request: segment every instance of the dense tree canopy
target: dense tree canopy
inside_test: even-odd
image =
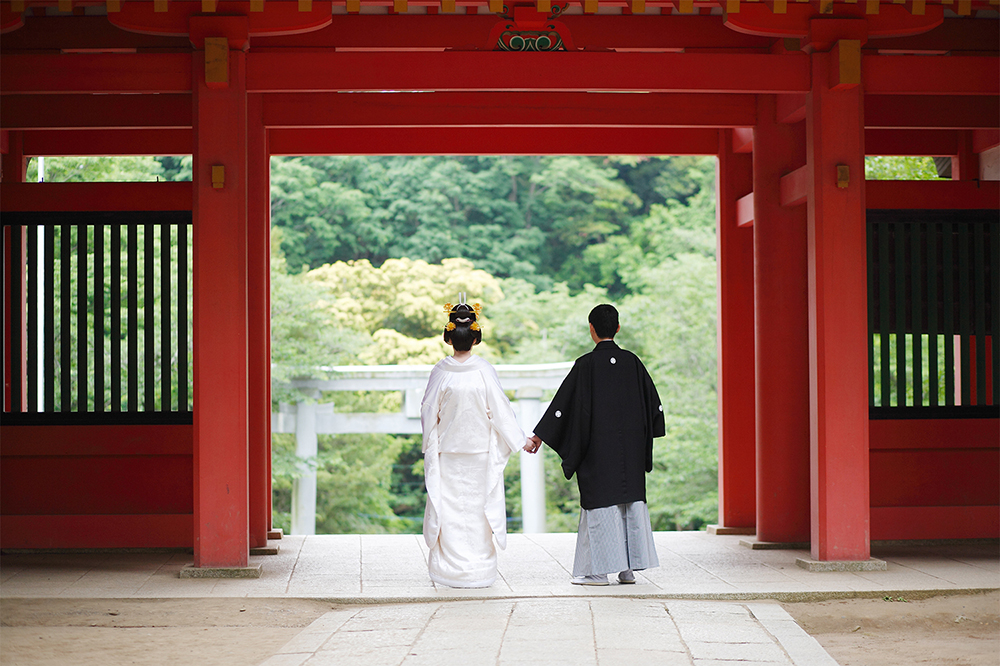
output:
[[[449,351],[441,339],[441,304],[462,290],[484,305],[484,341],[476,352],[495,363],[534,363],[572,360],[592,348],[586,316],[597,302],[616,302],[622,314],[621,344],[644,357],[668,410],[668,436],[658,443],[648,489],[655,528],[698,527],[714,519],[716,509],[714,160],[707,158],[474,157],[374,158],[280,158],[272,161],[272,218],[275,229],[273,348],[285,350],[299,373],[332,363],[391,364],[433,364]],[[315,463],[324,474],[347,474],[340,485],[359,489],[370,506],[392,506],[393,512],[360,522],[324,508],[321,529],[328,529],[417,530],[423,506],[419,438],[329,438]],[[358,484],[341,461],[332,473],[329,460],[341,446],[355,450],[363,440],[382,450],[399,451],[390,482]],[[562,478],[557,461],[549,451],[547,468],[550,529],[574,529],[578,506],[575,484]],[[519,471],[515,460],[507,471],[510,516],[519,516]],[[337,402],[337,410],[354,411],[362,402],[374,410],[373,395],[325,396]]]

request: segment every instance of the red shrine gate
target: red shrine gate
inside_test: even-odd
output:
[[[1000,138],[997,0],[854,2],[586,0],[568,3],[514,0],[178,1],[26,0],[0,3],[0,111],[4,248],[4,402],[0,543],[4,548],[193,546],[197,567],[245,567],[250,547],[265,545],[270,522],[269,417],[268,156],[334,154],[619,154],[718,155],[720,525],[754,528],[760,541],[810,542],[815,560],[868,560],[871,539],[1000,537],[1000,451],[998,447],[998,187],[995,162]],[[24,184],[29,155],[193,155],[193,183]],[[951,156],[951,182],[864,182],[865,154]],[[122,252],[88,284],[86,267],[107,239]],[[113,310],[125,307],[127,321],[102,319],[107,284]],[[193,351],[193,398],[185,389],[188,352]],[[186,347],[190,290],[193,350]],[[103,332],[113,330],[111,350],[103,350]],[[187,286],[187,240],[194,284]],[[934,390],[921,391],[925,369]]]

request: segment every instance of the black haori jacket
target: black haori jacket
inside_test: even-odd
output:
[[[593,351],[579,358],[557,392],[547,410],[534,429],[534,433],[562,457],[562,467],[567,480],[576,472],[583,509],[592,509],[645,500],[645,472],[652,471],[652,438],[665,436],[663,409],[651,378],[638,357],[609,340],[599,342]]]

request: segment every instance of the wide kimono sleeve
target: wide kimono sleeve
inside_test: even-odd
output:
[[[590,363],[582,356],[575,364],[561,385],[546,411],[534,429],[535,435],[557,452],[562,460],[562,468],[566,478],[570,479],[580,466],[589,448],[591,427],[592,376]]]
[[[665,436],[665,421],[663,407],[652,379],[645,367],[639,361],[641,388],[646,418],[646,428],[647,434],[646,441],[645,472],[651,472],[653,465],[652,449],[653,445],[653,438]]]
[[[527,440],[526,435],[518,424],[514,413],[509,401],[504,393],[495,369],[489,365],[485,378],[487,403],[491,425],[496,432],[502,445],[507,449],[506,456],[519,451],[523,448]]]
[[[440,430],[438,420],[438,415],[440,403],[440,391],[446,372],[436,365],[431,371],[421,404],[422,452],[426,453],[430,447],[438,443]]]
[[[430,547],[436,542],[440,531],[441,488],[439,454],[440,448],[440,428],[438,420],[441,388],[446,372],[435,365],[430,375],[421,405],[421,420],[423,437],[422,448],[424,455],[424,476],[428,499],[425,509],[423,532],[426,544]]]

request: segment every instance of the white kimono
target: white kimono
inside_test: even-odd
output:
[[[462,363],[448,356],[435,365],[430,375],[421,407],[425,482],[428,496],[423,526],[424,538],[430,550],[428,565],[430,578],[436,583],[454,587],[487,587],[495,581],[497,574],[497,558],[493,536],[501,548],[506,547],[506,521],[503,472],[509,456],[523,447],[526,439],[503,392],[495,368],[474,354]]]

